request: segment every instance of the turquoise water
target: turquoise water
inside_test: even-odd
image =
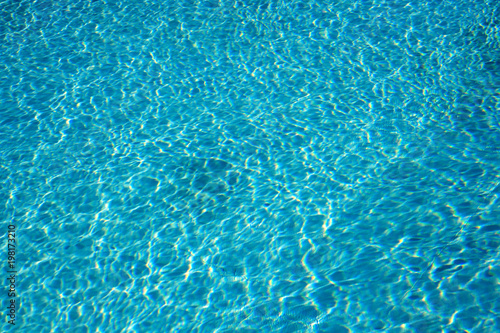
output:
[[[0,17],[1,52],[0,89],[0,199],[2,220],[17,227],[18,309],[16,326],[3,322],[2,331],[33,332],[425,332],[500,332],[499,252],[500,240],[500,4],[496,1],[188,1],[6,1],[2,2]],[[7,309],[7,294],[2,292],[2,308]]]

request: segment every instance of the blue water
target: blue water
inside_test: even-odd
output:
[[[484,0],[444,1],[105,1],[31,1],[3,0],[0,13],[0,212],[6,235],[9,222],[17,227],[18,309],[16,326],[3,322],[1,331],[42,332],[353,332],[500,332],[500,106],[500,2]],[[7,309],[7,291],[2,292],[2,309]],[[6,254],[6,237],[1,244]]]

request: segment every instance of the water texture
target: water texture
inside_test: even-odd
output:
[[[500,332],[499,252],[500,238],[500,2],[483,0],[443,1],[66,1],[6,1],[0,7],[0,217],[18,227],[19,307],[17,326],[2,323],[2,332],[333,332],[337,333],[380,332]]]

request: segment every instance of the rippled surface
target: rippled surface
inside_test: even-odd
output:
[[[499,120],[500,60],[499,3],[494,1],[346,1],[328,2],[200,1],[129,2],[101,1],[8,1],[1,5],[0,138],[2,219],[18,225],[21,306],[17,328],[19,332],[463,332],[500,332],[499,250],[500,242],[500,125]]]

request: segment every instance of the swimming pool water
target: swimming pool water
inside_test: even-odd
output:
[[[2,220],[17,227],[18,309],[16,326],[3,322],[1,331],[44,332],[499,332],[500,160],[500,3],[493,1],[151,1],[6,1],[1,6],[0,136]],[[9,302],[4,291],[2,307]]]

